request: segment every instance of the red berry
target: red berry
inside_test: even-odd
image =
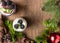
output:
[[[51,41],[54,42],[55,38],[54,36],[51,36]]]

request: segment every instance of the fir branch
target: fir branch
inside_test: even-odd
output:
[[[51,33],[56,32],[57,32],[58,28],[57,26],[57,22],[56,21],[52,19],[53,20],[49,19],[45,21],[43,22],[45,23],[43,23],[45,27],[45,28],[41,35],[36,37],[35,39],[37,43],[41,42],[44,43],[42,42],[46,41],[46,43],[49,43],[47,41],[50,36]]]
[[[17,36],[20,40],[23,36],[24,35],[20,32],[18,32],[14,31],[12,24],[12,22],[7,19],[4,20],[5,26],[9,27],[8,28],[12,38],[12,42],[15,43],[16,38]],[[15,36],[16,36],[16,37],[15,38]]]
[[[44,11],[50,12],[53,13],[54,17],[53,15],[53,19],[55,19],[58,23],[60,20],[60,9],[59,5],[56,5],[57,1],[58,0],[48,0],[44,5],[42,9]]]
[[[35,41],[38,43],[42,43],[40,42],[44,43],[48,43],[47,42],[43,37],[37,36]]]
[[[42,9],[44,11],[53,11],[57,10],[58,7],[55,5],[56,1],[57,0],[48,0],[44,5]]]
[[[43,22],[43,23],[46,28],[51,30],[55,32],[57,30],[58,26],[56,25],[58,25],[56,21],[54,20],[56,19],[49,19]]]
[[[35,40],[37,41],[37,43],[41,42],[42,40],[42,43],[46,43],[44,42],[48,43],[46,37],[46,36],[49,37],[51,32],[57,32],[58,30],[58,25],[57,27],[58,23],[58,22],[60,19],[60,11],[59,6],[56,5],[56,1],[58,0],[47,0],[47,1],[44,5],[42,9],[44,11],[50,12],[54,14],[53,18],[51,19],[49,19],[43,22],[43,23],[45,27],[44,31],[43,31],[41,36],[37,36]],[[42,38],[42,36],[43,36],[43,37]]]
[[[9,28],[9,32],[10,32],[12,38],[12,42],[15,43],[15,31],[14,31],[12,26],[12,22],[8,21],[10,20],[5,19],[5,21],[4,21],[6,26]]]

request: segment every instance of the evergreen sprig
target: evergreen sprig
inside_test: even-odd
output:
[[[46,28],[51,30],[55,32],[56,32],[56,31],[58,27],[58,25],[57,21],[56,21],[53,19],[49,19],[43,22],[43,23]]]
[[[42,32],[40,36],[37,36],[35,40],[37,43],[41,42],[44,43],[45,42],[46,43],[50,43],[46,41],[49,39],[47,38],[49,38],[51,33],[56,32],[58,32],[58,28],[57,23],[56,21],[52,19],[53,20],[49,19],[45,21],[43,22],[45,23],[43,23],[45,27],[44,31]]]
[[[35,39],[37,43],[43,42],[42,43],[49,43],[49,42],[47,42],[48,39],[46,39],[50,37],[50,35],[52,32],[58,32],[58,22],[60,21],[60,8],[59,8],[59,5],[56,5],[57,4],[57,0],[47,0],[47,2],[44,5],[42,9],[44,11],[53,13],[54,15],[52,19],[49,19],[43,22],[44,26],[45,26],[45,28],[44,31],[42,32],[42,35],[36,37],[36,39]],[[46,38],[46,37],[48,37]],[[44,42],[45,41],[45,42]]]
[[[10,33],[11,34],[12,40],[13,43],[15,43],[16,40],[16,37],[21,39],[23,37],[23,34],[21,32],[16,32],[16,31],[15,32],[13,28],[12,22],[7,19],[4,20],[5,26],[7,26]],[[15,36],[17,36],[15,37]]]
[[[49,37],[51,32],[57,32],[58,31],[58,26],[57,26],[58,25],[58,22],[60,20],[60,9],[59,9],[59,6],[56,5],[57,0],[48,0],[44,5],[42,9],[44,11],[50,12],[53,13],[54,15],[52,19],[49,19],[43,22],[44,25],[45,27],[44,31],[43,31],[41,36],[37,36],[36,39],[37,42],[41,42],[42,41],[42,43],[45,43],[46,42],[46,43],[48,43],[46,37]],[[45,40],[45,42],[43,42]],[[42,37],[42,36],[44,36]],[[45,36],[47,36],[45,37]],[[41,38],[43,38],[41,39]]]
[[[55,5],[56,1],[57,0],[48,0],[44,5],[42,9],[44,11],[51,11],[52,12],[53,11],[54,12],[59,8]]]
[[[53,17],[58,23],[60,20],[60,6],[59,8],[60,5],[57,5],[57,1],[60,1],[58,0],[48,0],[44,5],[42,9],[44,11],[53,13],[54,16]]]

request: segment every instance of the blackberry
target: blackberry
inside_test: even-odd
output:
[[[9,34],[5,34],[3,37],[3,40],[12,40],[10,35]]]
[[[4,1],[2,1],[2,6],[6,6],[8,4]]]
[[[23,25],[21,25],[21,29],[24,29],[26,27]]]
[[[10,5],[10,9],[14,9],[15,6],[14,5]]]
[[[7,3],[8,6],[12,5],[12,1],[10,1],[8,0]]]
[[[22,24],[24,22],[21,20],[19,20],[18,23]]]
[[[17,30],[19,26],[19,24],[16,24],[14,26]]]

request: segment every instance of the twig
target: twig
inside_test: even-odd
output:
[[[2,19],[2,15],[0,13],[0,43],[2,43],[3,32],[4,28],[3,22]]]

